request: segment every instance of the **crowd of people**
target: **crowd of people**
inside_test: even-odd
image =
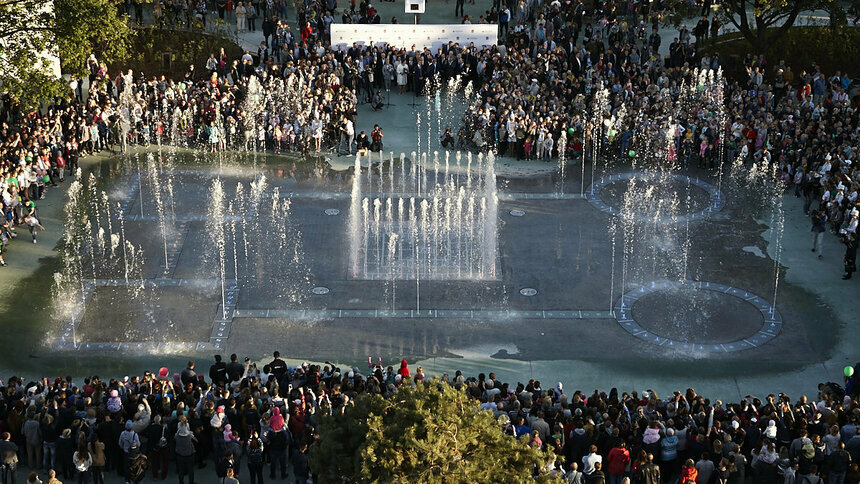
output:
[[[726,484],[750,482],[761,484],[828,483],[860,483],[860,413],[857,384],[853,374],[842,383],[822,382],[813,398],[786,395],[748,396],[735,404],[707,398],[691,388],[662,397],[650,389],[640,392],[566,392],[561,382],[546,388],[537,380],[514,384],[499,381],[494,373],[467,377],[459,371],[432,379],[418,366],[413,374],[406,361],[390,366],[368,363],[366,374],[356,367],[343,369],[332,363],[291,367],[275,351],[272,360],[260,368],[246,357],[242,363],[235,353],[225,362],[218,354],[205,375],[191,360],[183,370],[172,373],[165,367],[128,378],[60,377],[29,381],[14,376],[0,386],[0,454],[4,483],[14,482],[16,473],[30,472],[27,483],[38,482],[39,476],[100,484],[107,473],[117,473],[128,482],[141,483],[150,472],[153,480],[165,480],[173,467],[180,482],[202,482],[199,469],[213,465],[221,483],[252,482],[287,478],[289,467],[295,483],[309,482],[308,453],[313,451],[321,417],[348,409],[364,393],[393,397],[402,385],[429,384],[450,385],[467,394],[477,410],[492,412],[506,433],[526,444],[554,452],[555,460],[536,473],[561,473],[571,483],[637,483]]]
[[[18,227],[25,226],[29,229],[32,243],[37,243],[37,232],[45,229],[39,221],[38,205],[50,188],[55,187],[76,171],[80,157],[99,151],[105,147],[105,123],[101,118],[88,113],[82,105],[65,103],[22,118],[15,118],[14,127],[4,120],[0,126],[0,193],[3,216],[0,228],[0,268],[7,265],[3,255],[10,243],[19,237]]]
[[[794,75],[789,62],[768,65],[763,57],[748,55],[744,60],[748,78],[712,81],[722,62],[717,53],[711,54],[705,41],[719,21],[702,18],[691,33],[684,25],[670,44],[666,57],[659,53],[663,37],[657,32],[657,18],[651,15],[651,35],[645,33],[646,12],[638,25],[604,11],[600,28],[583,25],[581,4],[552,2],[540,4],[533,13],[518,16],[504,51],[488,53],[478,61],[478,100],[468,107],[457,143],[463,148],[481,147],[522,159],[539,159],[557,156],[578,157],[585,151],[594,158],[626,159],[634,139],[670,139],[668,149],[649,147],[646,152],[680,165],[722,170],[724,163],[740,162],[746,166],[776,167],[782,180],[804,200],[804,213],[814,213],[812,251],[821,256],[821,233],[830,229],[846,245],[844,278],[849,280],[856,269],[858,211],[860,135],[860,106],[856,83],[845,72],[825,73],[814,64]],[[566,142],[554,142],[564,135]]]
[[[437,50],[369,45],[331,48],[327,33],[337,6],[333,1],[303,2],[295,6],[299,32],[294,33],[287,21],[290,9],[283,1],[249,2],[248,7],[219,0],[210,9],[203,0],[202,11],[217,11],[217,16],[262,17],[262,40],[256,53],[246,51],[239,59],[229,59],[223,51],[212,55],[200,73],[192,65],[182,79],[136,77],[131,73],[110,78],[105,65],[90,57],[89,93],[80,92],[84,83],[71,81],[72,100],[51,105],[46,113],[36,112],[4,130],[2,149],[4,227],[0,231],[3,247],[17,236],[16,225],[27,224],[34,238],[40,227],[35,201],[76,167],[78,156],[116,145],[168,142],[217,150],[232,148],[350,153],[383,148],[383,129],[357,130],[356,105],[366,102],[381,110],[392,89],[423,95],[443,89],[452,78],[472,86],[477,98],[467,106],[461,125],[439,134],[445,148],[488,150],[522,159],[550,159],[561,155],[577,157],[599,140],[603,157],[625,157],[636,135],[672,131],[674,140],[667,156],[684,164],[712,168],[738,156],[749,162],[763,159],[778,164],[781,176],[804,198],[804,212],[815,214],[814,234],[828,228],[841,236],[847,247],[845,278],[856,269],[858,171],[858,104],[848,96],[853,82],[846,74],[825,75],[814,65],[795,76],[789,64],[767,65],[763,58],[747,56],[748,80],[719,80],[701,91],[700,73],[720,68],[720,56],[708,54],[704,41],[720,21],[702,18],[691,33],[684,25],[670,44],[668,56],[659,54],[663,37],[658,32],[662,11],[661,3],[495,2],[487,17],[500,17],[504,46],[480,47],[450,42]],[[353,3],[343,12],[342,22],[367,22],[379,15],[368,2]],[[135,21],[144,21],[141,2],[129,2],[121,5]],[[164,10],[171,19],[181,18],[182,3],[169,1]],[[812,250],[821,255],[820,236],[815,235]]]
[[[90,93],[80,93],[78,84],[70,85],[73,96],[26,116],[4,115],[0,133],[0,193],[3,205],[0,256],[26,225],[34,243],[41,226],[37,206],[49,190],[76,173],[79,157],[128,144],[174,143],[214,150],[249,149],[323,151],[383,150],[383,133],[378,125],[369,134],[356,129],[356,106],[365,101],[380,109],[392,89],[424,95],[459,77],[475,86],[476,100],[468,107],[456,137],[450,128],[443,135],[446,147],[489,150],[528,160],[581,155],[594,138],[602,140],[602,156],[625,156],[637,131],[664,130],[673,141],[665,155],[683,164],[714,168],[727,159],[776,167],[782,181],[800,198],[812,224],[812,252],[823,258],[822,234],[832,230],[846,246],[844,279],[856,272],[860,146],[860,107],[849,95],[853,80],[843,73],[826,74],[813,65],[795,75],[789,62],[773,65],[750,55],[745,61],[748,77],[696,92],[701,72],[719,68],[721,59],[706,53],[707,18],[690,33],[683,27],[665,57],[659,54],[662,39],[647,8],[617,14],[627,3],[601,2],[597,27],[587,23],[582,2],[496,2],[486,19],[498,19],[505,47],[480,47],[450,43],[437,50],[398,49],[373,45],[331,49],[326,34],[336,12],[336,2],[304,2],[297,7],[298,34],[289,29],[286,1],[242,2],[155,2],[154,18],[172,23],[214,12],[221,18],[235,18],[238,28],[256,30],[254,19],[262,17],[260,48],[234,60],[220,52],[198,73],[192,65],[183,79],[145,78],[130,72],[111,79],[101,63],[91,64]],[[14,377],[0,384],[0,454],[4,481],[19,472],[18,459],[39,477],[100,483],[105,472],[117,472],[130,482],[140,482],[148,472],[163,480],[172,464],[181,482],[194,482],[194,471],[212,462],[225,483],[287,476],[288,464],[297,483],[310,479],[306,453],[312,448],[320,415],[344,410],[362,392],[394,395],[399,387],[426,379],[420,368],[413,377],[405,361],[398,368],[374,366],[364,375],[356,368],[308,365],[290,368],[278,355],[260,370],[249,361],[215,362],[205,379],[192,364],[172,376],[166,369],[129,378],[59,378],[28,382]],[[730,404],[704,398],[691,389],[661,399],[655,392],[566,393],[561,384],[546,390],[536,381],[515,385],[499,382],[493,373],[468,378],[459,373],[440,380],[467,392],[482,409],[495,413],[511,436],[554,451],[559,460],[544,472],[563,473],[570,483],[624,482],[737,483],[860,483],[860,413],[856,380],[821,385],[814,401],[777,394]],[[339,21],[379,23],[379,14],[368,2],[352,3]],[[134,19],[143,19],[141,1],[124,4]],[[680,119],[671,117],[688,97],[695,97]],[[613,130],[600,128],[611,119]]]

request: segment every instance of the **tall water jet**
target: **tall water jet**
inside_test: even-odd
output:
[[[162,240],[164,263],[164,274],[167,275],[169,271],[169,267],[167,241],[166,215],[165,210],[160,183],[160,175],[153,153],[147,153],[147,173],[150,183],[153,198],[155,202],[158,220]]]
[[[209,247],[213,249],[214,255],[217,259],[221,289],[222,307],[222,318],[226,319],[227,315],[225,277],[226,279],[226,263],[225,259],[226,255],[225,226],[225,197],[221,180],[216,178],[212,184],[209,196],[208,205],[209,217],[206,224],[208,234],[210,241]]]
[[[480,163],[475,173],[453,173],[448,161],[443,169],[436,153],[432,166],[413,164],[410,170],[401,169],[399,174],[408,178],[395,185],[405,189],[402,193],[373,192],[374,198],[362,195],[363,189],[359,181],[353,180],[350,206],[349,237],[350,264],[352,277],[359,279],[387,279],[391,277],[402,279],[494,279],[496,274],[498,198],[493,155],[488,156],[486,163]],[[387,244],[397,234],[396,259],[386,256],[390,251]],[[436,174],[443,176],[448,170],[447,181],[440,182]],[[388,176],[398,176],[398,171],[389,169]],[[410,195],[408,210],[403,195]],[[471,224],[479,225],[481,230],[473,230]],[[476,211],[476,205],[483,207],[482,211]],[[428,177],[437,182],[431,185]],[[415,158],[424,159],[425,153]]]
[[[361,230],[360,216],[361,192],[361,170],[360,155],[356,154],[355,158],[350,203],[349,234],[350,232],[350,265],[353,277],[357,277],[359,273],[359,261]]]

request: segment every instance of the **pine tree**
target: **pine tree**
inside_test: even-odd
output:
[[[519,441],[504,433],[491,412],[483,411],[464,392],[435,380],[424,383],[404,383],[389,400],[377,395],[363,394],[343,411],[323,418],[319,428],[320,437],[310,449],[309,461],[317,483],[367,482],[416,483],[500,483],[531,482],[536,470],[545,468],[556,456],[529,446],[527,436]],[[543,475],[538,482],[560,482],[557,477]]]

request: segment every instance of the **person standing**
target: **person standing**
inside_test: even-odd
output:
[[[388,58],[386,58],[382,67],[382,72],[384,84],[386,92],[390,93],[391,89],[391,85],[395,75],[395,68],[390,62]]]
[[[256,31],[256,19],[258,15],[256,6],[250,2],[245,6],[247,22],[249,31],[254,32]]]
[[[697,473],[697,484],[706,484],[711,482],[711,477],[715,470],[715,463],[711,460],[708,452],[703,452],[700,459],[695,466]]]
[[[398,89],[400,94],[404,94],[408,82],[409,66],[405,61],[401,61],[396,68]]]
[[[626,468],[630,461],[630,456],[629,452],[626,448],[626,442],[620,441],[617,446],[611,449],[607,457],[608,464],[607,471],[609,475],[609,480],[610,484],[620,484]]]
[[[269,421],[269,425],[272,430],[266,436],[268,452],[270,457],[270,479],[275,479],[276,475],[276,469],[280,469],[281,478],[285,480],[287,473],[287,452],[290,442],[290,435],[285,427],[285,420],[280,411],[279,407],[275,406],[272,411],[272,415]]]
[[[596,451],[598,450],[596,445],[591,445],[590,449],[589,454],[582,458],[583,466],[583,473],[586,477],[593,473],[596,468],[595,463],[602,463],[602,456]]]
[[[455,17],[459,17],[464,15],[464,0],[456,0],[455,9]]]
[[[341,134],[340,141],[338,145],[338,151],[340,151],[342,145],[345,140],[347,143],[347,150],[346,150],[349,155],[353,154],[352,150],[352,146],[354,141],[355,135],[354,128],[354,124],[349,118],[344,115],[341,122]]]
[[[42,461],[42,437],[37,413],[28,414],[28,419],[24,424],[22,428],[22,432],[25,438],[26,448],[28,460],[28,466],[32,469],[36,469]],[[0,255],[0,261],[2,261],[2,255]]]
[[[17,454],[18,450],[18,446],[11,440],[11,434],[5,431],[0,437],[0,471],[3,471],[0,475],[3,483],[14,483],[18,460]]]
[[[846,251],[844,257],[844,263],[845,273],[842,278],[843,280],[847,280],[851,279],[853,272],[856,272],[857,244],[857,235],[849,232],[845,237]]]
[[[307,484],[310,477],[308,465],[308,460],[306,454],[307,448],[307,444],[303,444],[292,454],[291,461],[295,478],[295,484]]]
[[[74,452],[73,457],[73,461],[77,474],[77,480],[78,484],[90,484],[92,477],[92,471],[93,459],[87,447],[82,444],[77,451]]]
[[[674,435],[674,429],[670,427],[666,429],[664,437],[660,440],[662,472],[672,476],[677,470],[678,453],[677,452],[678,437]]]
[[[811,230],[813,234],[813,246],[811,250],[813,253],[818,252],[818,258],[823,259],[823,245],[822,245],[824,233],[826,232],[826,225],[828,217],[824,208],[812,214],[812,226]]]
[[[161,480],[166,479],[168,466],[168,442],[166,436],[166,425],[162,423],[162,419],[160,415],[155,415],[152,419],[151,424],[146,428],[145,433],[147,438],[148,452],[154,480],[158,480],[159,468],[161,471]]]
[[[93,484],[104,484],[104,468],[106,464],[105,444],[101,440],[97,432],[93,432],[92,440],[88,445],[88,450],[92,458],[92,464],[91,469]]]
[[[148,460],[146,455],[140,451],[139,444],[134,442],[128,452],[128,476],[127,481],[134,484],[141,484],[144,480],[146,476],[146,471],[148,467]]]
[[[130,481],[130,473],[131,457],[130,455],[132,448],[139,449],[140,445],[140,440],[138,435],[133,429],[133,424],[131,420],[127,420],[125,424],[125,430],[120,434],[118,442],[122,455],[122,467],[124,475],[126,481]]]
[[[246,445],[246,453],[248,457],[248,466],[251,484],[263,484],[263,454],[264,446],[256,431],[251,433],[251,434]]]
[[[239,2],[235,9],[235,13],[237,25],[237,32],[242,33],[247,32],[247,20],[248,14],[243,2]]]
[[[177,430],[174,436],[177,472],[179,479],[179,484],[184,484],[186,474],[189,479],[189,484],[195,484],[194,478],[195,456],[196,452],[195,443],[198,441],[190,429],[187,417],[183,415],[179,419]]]
[[[647,458],[648,460],[647,464],[640,468],[641,482],[644,484],[661,484],[661,475],[660,468],[653,462],[654,458],[653,454],[648,454]]]
[[[320,153],[321,147],[323,137],[324,123],[320,118],[319,113],[315,113],[314,119],[312,121],[311,126],[312,136],[314,140],[315,152]]]
[[[56,456],[57,464],[63,476],[63,479],[71,479],[75,473],[73,470],[73,460],[75,449],[75,442],[71,437],[71,429],[67,428],[62,431],[61,435],[56,444]]]
[[[595,462],[594,467],[594,471],[586,476],[585,484],[605,484],[605,477],[601,469],[602,467],[602,462]]]
[[[216,385],[222,387],[226,386],[227,380],[227,366],[222,360],[221,355],[214,355],[215,363],[210,366],[209,372],[209,376],[215,386]]]
[[[829,472],[828,479],[828,484],[844,484],[848,469],[851,462],[851,456],[845,449],[845,442],[839,441],[835,450],[828,456],[827,460]]]

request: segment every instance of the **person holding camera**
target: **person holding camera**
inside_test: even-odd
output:
[[[449,149],[454,149],[455,145],[455,142],[451,126],[449,125],[445,127],[445,130],[441,137],[441,144],[444,148]]]
[[[340,152],[342,143],[346,140],[347,146],[346,154],[353,155],[352,148],[355,137],[355,132],[354,123],[345,115],[341,117],[340,138],[338,145],[338,151]]]
[[[384,134],[378,124],[375,124],[373,129],[371,133],[371,140],[372,140],[370,148],[371,151],[383,151],[383,146],[382,139],[384,138]]]

